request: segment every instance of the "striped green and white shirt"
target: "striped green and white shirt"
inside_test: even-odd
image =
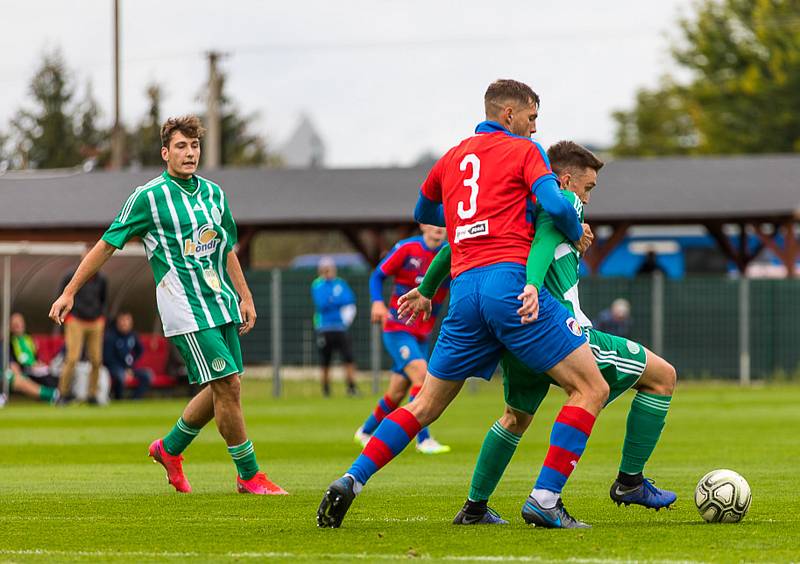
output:
[[[239,300],[227,272],[227,256],[237,242],[237,229],[223,191],[220,186],[204,178],[195,175],[185,188],[165,172],[143,185],[138,187],[127,200],[102,239],[120,250],[134,236],[142,237],[155,280],[157,304],[166,337],[185,334],[234,322],[239,324],[242,319],[238,304]]]
[[[580,253],[575,247],[555,226],[551,217],[539,207],[537,211],[534,239],[532,253],[539,256],[542,264],[547,269],[543,281],[544,287],[571,312],[581,327],[586,328],[593,326],[591,321],[581,310],[578,292]],[[584,219],[583,206],[576,194],[568,191],[562,191],[565,197],[575,208],[582,223]]]

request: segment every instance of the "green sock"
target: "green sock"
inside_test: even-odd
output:
[[[644,393],[640,391],[635,396],[631,406],[627,420],[627,428],[622,451],[622,459],[619,471],[628,474],[638,474],[642,472],[646,463],[654,450],[662,431],[672,396],[667,396]]]
[[[176,456],[182,453],[189,445],[195,437],[199,434],[200,430],[190,426],[180,417],[169,433],[164,437],[163,442],[165,450],[171,455]]]
[[[240,478],[244,480],[249,480],[260,470],[256,458],[253,444],[249,439],[241,444],[236,446],[229,446],[228,450],[236,466]]]
[[[473,475],[469,495],[469,499],[473,501],[485,501],[489,499],[499,482],[519,443],[521,436],[513,433],[504,428],[497,420],[488,432],[482,445]]]
[[[40,386],[39,393],[39,399],[46,402],[52,402],[56,392],[56,388],[53,388],[44,386]]]

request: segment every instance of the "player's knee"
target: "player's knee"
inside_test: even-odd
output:
[[[532,421],[533,416],[529,414],[515,410],[506,405],[504,413],[500,420],[500,424],[507,430],[517,435],[522,435],[527,429]]]
[[[653,392],[659,395],[671,396],[674,392],[677,380],[677,373],[674,367],[669,363],[664,361],[662,366],[659,367],[656,377],[651,385]]]
[[[415,385],[422,385],[427,371],[427,366],[425,360],[416,360],[409,363],[404,369],[405,372],[411,382]]]
[[[239,376],[234,374],[234,375],[229,376],[212,381],[211,384],[214,395],[221,399],[235,401],[239,401],[241,389]]]

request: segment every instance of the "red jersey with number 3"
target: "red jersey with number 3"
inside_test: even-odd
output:
[[[468,269],[504,262],[526,265],[533,237],[535,200],[532,192],[538,182],[553,176],[548,159],[542,147],[530,139],[514,135],[494,122],[482,122],[476,129],[476,133],[448,151],[433,167],[421,188],[422,194],[431,201],[443,203],[448,237],[452,250],[451,276],[454,278]]]

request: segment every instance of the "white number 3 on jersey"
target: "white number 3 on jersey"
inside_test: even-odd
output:
[[[469,207],[465,210],[464,201],[459,201],[457,210],[458,216],[462,219],[468,219],[473,217],[477,210],[477,199],[479,190],[479,186],[477,182],[480,174],[480,160],[474,153],[465,155],[460,164],[460,171],[466,171],[468,165],[472,167],[472,176],[463,181],[463,185],[471,189],[469,200]]]

